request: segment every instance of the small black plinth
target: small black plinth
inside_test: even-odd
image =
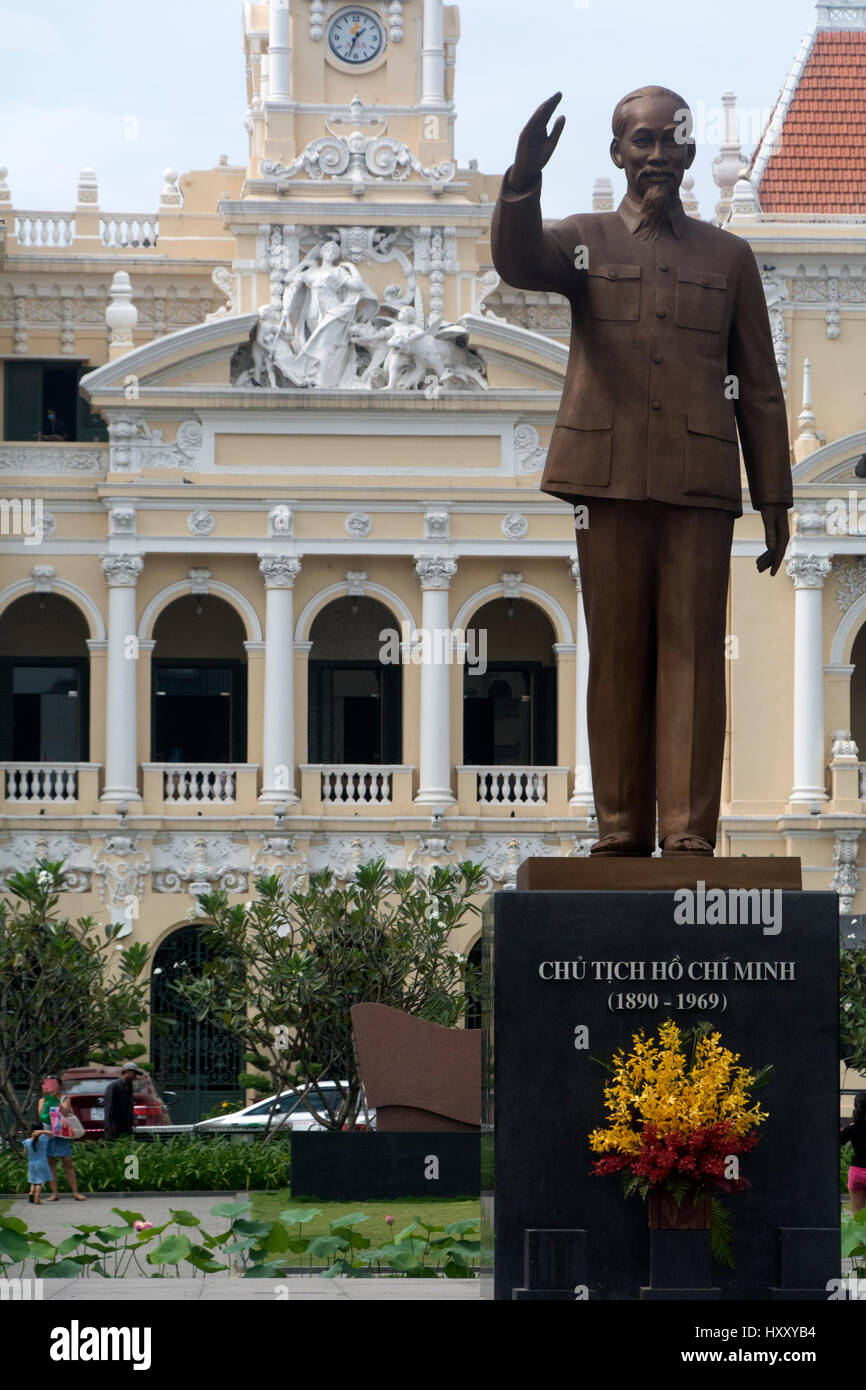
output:
[[[452,1198],[477,1196],[480,1185],[480,1134],[468,1132],[417,1133],[413,1132],[355,1133],[294,1133],[292,1140],[291,1188],[293,1196],[333,1201],[354,1201],[408,1198]]]

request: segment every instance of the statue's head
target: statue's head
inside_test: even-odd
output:
[[[668,88],[649,86],[630,93],[617,104],[613,117],[613,138],[610,149],[612,161],[626,173],[630,195],[642,204],[647,233],[653,235],[678,199],[683,177],[694,161],[696,153],[691,112],[683,98]]]
[[[336,262],[340,259],[341,251],[338,243],[332,240],[325,243],[322,248],[321,257],[323,263],[332,264]]]
[[[399,322],[411,323],[415,322],[415,312],[414,307],[407,305],[400,309],[397,316]]]

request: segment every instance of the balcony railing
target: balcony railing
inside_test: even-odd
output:
[[[19,246],[33,249],[70,248],[77,235],[76,221],[74,212],[16,211],[14,215],[15,235]],[[110,249],[151,249],[156,246],[159,234],[159,220],[156,214],[106,214],[99,217],[99,233],[104,247]]]
[[[5,799],[7,803],[31,804],[36,803],[69,804],[79,800],[79,781],[81,773],[97,768],[97,764],[69,762],[2,762],[0,766],[3,774]]]
[[[233,803],[237,800],[237,769],[235,765],[208,764],[191,765],[165,765],[162,770],[163,780],[163,799],[167,804],[190,803],[198,804]]]
[[[321,801],[326,804],[377,804],[390,804],[393,798],[393,768],[384,766],[342,765],[320,766],[321,780]]]

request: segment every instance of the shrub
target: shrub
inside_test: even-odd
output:
[[[266,1147],[240,1139],[202,1138],[178,1135],[163,1141],[116,1140],[110,1143],[81,1142],[74,1145],[73,1156],[80,1189],[84,1192],[211,1191],[285,1188],[288,1184],[290,1173],[290,1148],[280,1140]],[[0,1152],[0,1192],[27,1192],[27,1162],[7,1149]],[[137,1160],[138,1177],[126,1177],[131,1167],[128,1161],[133,1155]],[[58,1163],[58,1178],[61,1186],[66,1186],[62,1168]]]

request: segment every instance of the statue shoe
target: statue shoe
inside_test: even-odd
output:
[[[590,853],[594,856],[617,857],[650,857],[652,853],[651,846],[641,842],[630,832],[618,832],[604,837],[591,847]]]
[[[698,855],[712,857],[715,851],[713,846],[703,837],[697,834],[688,832],[680,834],[668,835],[662,845],[662,857],[678,857],[684,855]]]

